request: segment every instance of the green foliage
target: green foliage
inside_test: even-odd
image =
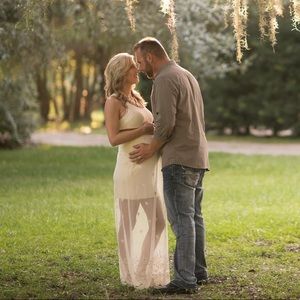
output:
[[[270,128],[276,136],[279,130],[293,129],[293,134],[299,136],[299,131],[300,117],[299,113],[300,105],[300,92],[299,88],[300,76],[299,70],[300,66],[300,37],[299,32],[291,31],[291,25],[287,19],[280,19],[280,31],[278,34],[278,43],[274,52],[270,45],[253,37],[250,41],[250,45],[251,51],[248,58],[248,65],[242,65],[240,69],[234,71],[224,77],[225,78],[210,81],[205,94],[207,123],[209,128],[214,128],[222,132],[225,127],[231,128],[234,133],[247,133],[250,127]],[[257,30],[252,22],[249,27],[249,35],[253,36]]]
[[[23,73],[30,74],[35,83],[37,92],[35,96],[40,112],[41,118],[45,123],[50,119],[69,121],[89,120],[92,110],[100,108],[104,101],[103,88],[104,83],[103,74],[106,65],[111,56],[118,52],[132,52],[132,45],[142,36],[156,34],[159,39],[168,32],[162,14],[157,14],[159,6],[159,1],[147,4],[148,16],[144,17],[144,4],[140,5],[136,12],[136,17],[140,25],[136,32],[132,32],[125,10],[125,2],[105,0],[85,1],[77,0],[73,1],[45,0],[40,1],[32,0],[13,0],[0,4],[0,10],[6,18],[3,22],[4,29],[2,37],[5,41],[2,51],[6,53],[0,63],[0,72],[4,78],[8,77],[7,69],[12,74]],[[13,10],[19,17],[11,24],[7,19]]]
[[[224,28],[224,11],[226,8],[226,3],[218,2],[211,0],[176,0],[177,16],[177,29],[180,48],[179,47],[180,57],[180,63],[194,74],[196,78],[205,84],[208,78],[219,78],[236,67],[236,63],[232,58],[232,53],[234,50],[234,38],[231,31]]]
[[[10,1],[6,0],[0,2],[0,37],[1,41],[0,48],[0,79],[14,74],[14,76],[20,72],[30,72],[39,65],[44,64],[52,57],[56,50],[51,34],[51,33],[44,23],[44,14],[46,1],[37,2],[32,0],[18,0]]]
[[[117,153],[116,149],[100,148],[85,148],[51,147],[46,146],[39,148],[25,149],[21,151],[0,151],[0,158],[0,298],[69,298],[75,299],[92,298],[112,298],[141,299],[153,297],[149,291],[132,289],[121,285],[119,281],[117,248],[114,215],[112,176]],[[296,299],[300,293],[298,281],[300,265],[299,257],[300,241],[299,221],[300,197],[298,185],[300,178],[300,157],[249,156],[212,153],[211,158],[211,171],[206,174],[205,183],[204,214],[207,232],[207,255],[210,275],[212,283],[202,286],[199,293],[188,297],[198,299]],[[173,234],[169,230],[170,240],[170,258],[174,248]]]
[[[32,92],[29,88],[28,84],[22,80],[11,80],[5,79],[0,82],[0,147],[10,147],[10,148],[22,145],[29,137],[35,127],[37,122],[36,105],[32,96]]]
[[[72,1],[50,0],[1,0],[0,5],[0,80],[2,86],[7,87],[6,81],[21,87],[25,94],[16,88],[9,91],[17,94],[13,96],[3,90],[2,94],[12,103],[8,106],[1,97],[0,103],[4,110],[20,107],[17,99],[30,98],[39,105],[40,117],[45,123],[49,120],[62,121],[81,121],[90,119],[92,110],[100,110],[104,102],[103,88],[104,82],[103,72],[110,57],[118,52],[132,52],[132,45],[143,36],[155,36],[160,39],[170,53],[172,36],[165,25],[168,17],[159,12],[161,1],[141,1],[135,6],[136,31],[132,31],[126,12],[126,1],[96,0],[76,0]],[[299,32],[290,32],[291,26],[285,18],[280,24],[279,43],[274,55],[268,43],[260,43],[254,34],[258,32],[255,19],[251,16],[249,28],[249,42],[251,50],[240,69],[234,61],[234,44],[232,32],[223,29],[223,12],[227,10],[222,1],[217,4],[212,0],[176,0],[177,33],[179,44],[180,64],[192,72],[200,82],[206,104],[207,120],[207,128],[214,128],[222,132],[225,127],[231,128],[234,133],[248,133],[250,126],[272,128],[275,133],[283,129],[292,128],[295,135],[299,135],[300,129],[299,112],[299,54]],[[150,105],[149,97],[152,82],[142,79],[138,87]],[[23,113],[10,111],[10,115],[14,118]],[[0,131],[3,135],[7,128],[6,124]],[[32,91],[31,97],[26,97],[28,89]],[[9,132],[9,136],[19,136],[14,132]],[[31,109],[27,108],[24,114],[28,115]],[[25,131],[30,133],[31,124]],[[233,70],[229,76],[224,75]],[[19,123],[17,119],[12,123]]]
[[[0,47],[0,147],[14,147],[23,144],[37,125],[36,104],[35,98],[36,94],[32,84],[32,76],[37,66],[43,64],[50,54],[49,50],[52,45],[49,37],[49,33],[37,16],[28,12],[30,6],[26,5],[32,2],[19,0],[13,1],[9,1],[5,0],[0,2],[0,38],[1,42]],[[42,11],[34,9],[36,15]]]

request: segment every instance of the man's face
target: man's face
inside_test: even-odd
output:
[[[144,56],[139,47],[135,52],[135,58],[136,62],[139,72],[142,72],[146,74],[149,79],[153,79],[154,71],[153,72],[153,67],[147,58],[147,57]],[[151,54],[148,54],[148,56],[151,56]]]

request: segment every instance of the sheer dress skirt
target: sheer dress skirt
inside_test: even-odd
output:
[[[158,156],[154,156],[141,164],[137,164],[130,162],[128,154],[132,149],[131,145],[122,144],[119,148],[117,160],[114,176],[115,215],[117,234],[119,258],[120,279],[123,284],[127,284],[139,288],[147,288],[151,286],[166,285],[169,281],[169,271],[168,250],[167,229],[166,212],[163,199],[161,165],[161,161]]]

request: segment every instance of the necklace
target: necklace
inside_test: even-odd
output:
[[[132,97],[131,94],[128,98],[128,102],[133,105],[138,106],[139,106],[139,104],[135,97]]]

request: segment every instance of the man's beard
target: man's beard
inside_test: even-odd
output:
[[[147,61],[146,63],[145,70],[144,72],[149,79],[154,79],[154,75],[153,68]]]

